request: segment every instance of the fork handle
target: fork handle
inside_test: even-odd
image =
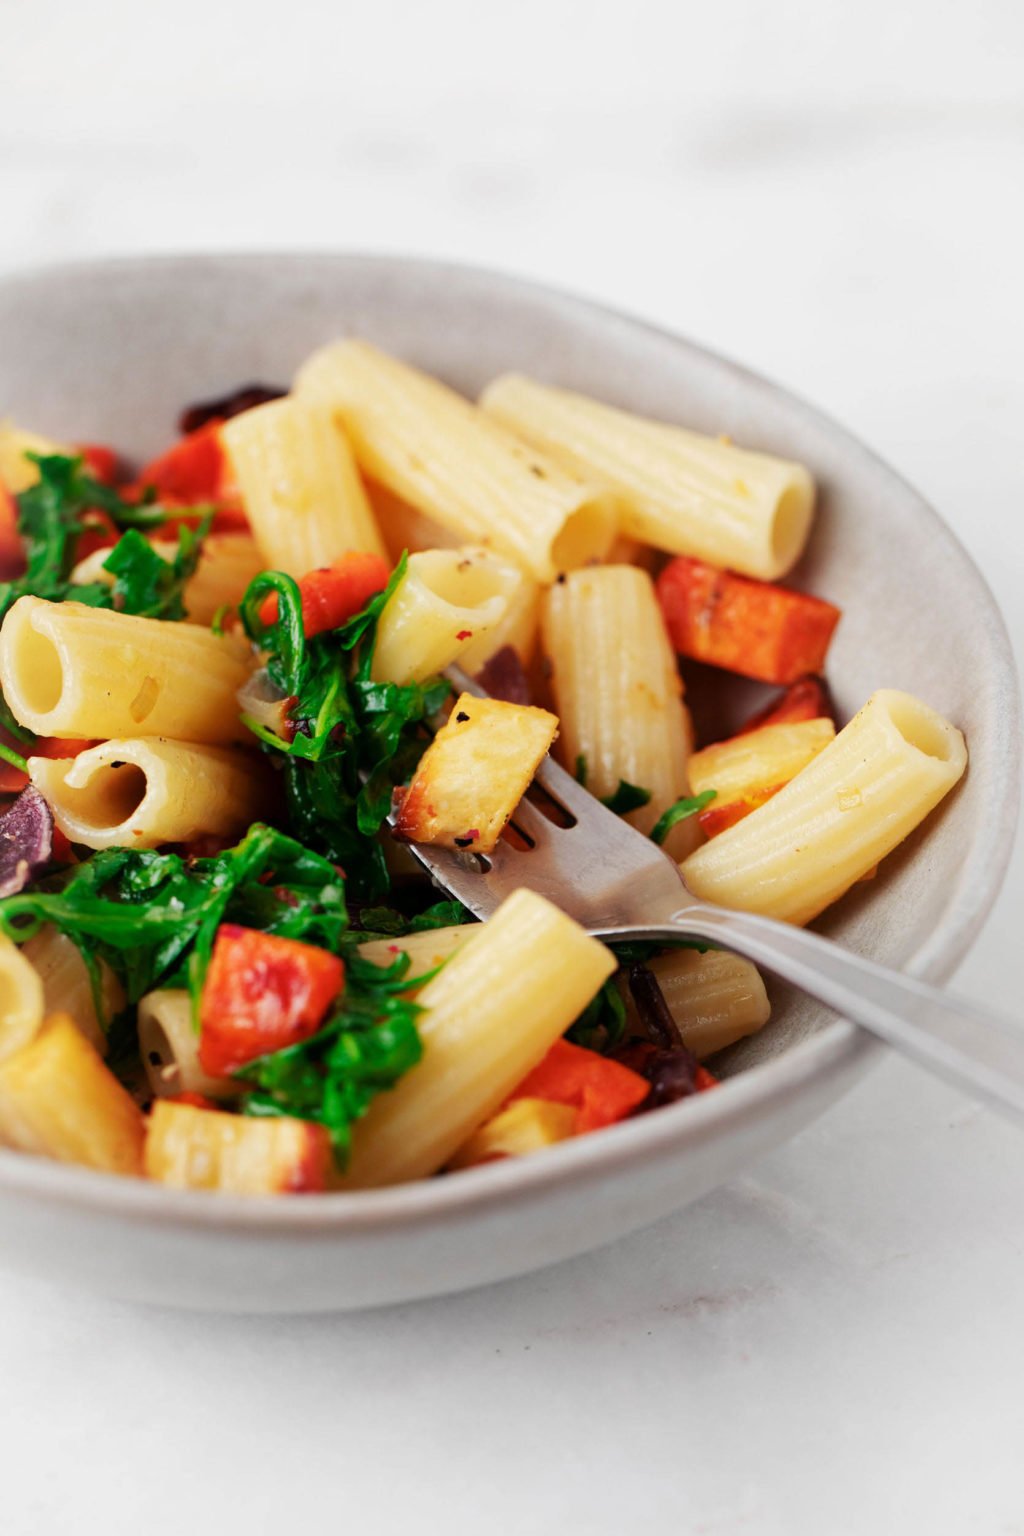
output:
[[[707,939],[717,945],[738,952],[810,994],[940,1076],[996,1108],[1024,1118],[1024,1029],[1012,1020],[911,977],[873,963],[812,932],[751,914],[703,906],[683,910],[674,915],[672,923],[688,937]]]

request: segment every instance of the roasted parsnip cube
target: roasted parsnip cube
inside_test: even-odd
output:
[[[523,1098],[515,1101],[484,1124],[462,1145],[447,1165],[452,1170],[466,1168],[507,1156],[518,1156],[537,1151],[569,1138],[574,1134],[578,1111],[575,1107],[535,1098]]]
[[[709,838],[729,828],[775,795],[835,738],[835,726],[830,718],[821,717],[802,721],[768,724],[710,746],[692,755],[689,764],[690,782],[694,795],[713,789],[717,794],[713,802],[699,814],[699,823]]]
[[[402,793],[396,820],[396,832],[411,841],[433,843],[485,853],[491,851],[557,734],[558,718],[546,710],[463,694],[457,701],[448,720],[422,758],[410,786]]]
[[[37,1036],[0,1064],[0,1141],[17,1149],[118,1174],[141,1175],[144,1122],[140,1109],[67,1014],[57,1014],[46,1020]]]
[[[149,1115],[145,1146],[145,1174],[150,1178],[178,1188],[204,1189],[244,1195],[299,1193],[324,1190],[331,1157],[329,1136],[321,1125],[290,1118],[270,1119],[249,1118],[161,1099]]]

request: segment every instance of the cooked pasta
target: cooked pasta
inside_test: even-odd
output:
[[[911,696],[894,690],[880,690],[830,744],[766,804],[689,856],[682,866],[683,878],[696,897],[800,924],[810,921],[905,839],[960,779],[967,764],[963,735],[935,711]]]
[[[384,553],[384,546],[348,444],[327,411],[307,400],[281,399],[251,409],[225,423],[221,435],[241,492],[242,500],[266,565],[297,577],[331,563],[349,549]]]
[[[464,536],[430,517],[395,494],[386,487],[368,479],[366,487],[375,518],[392,560],[397,562],[403,552],[413,553],[424,550],[456,548],[465,542]]]
[[[178,625],[90,607],[73,602],[54,603],[24,595],[9,610],[0,629],[0,687],[18,723],[39,734],[76,738],[166,736],[176,740],[215,743],[244,740],[247,734],[239,721],[234,697],[251,667],[236,642],[189,625]]]
[[[359,954],[377,966],[388,967],[403,954],[409,957],[409,966],[405,976],[407,981],[419,981],[445,963],[476,930],[474,925],[464,925],[434,928],[393,937],[365,941],[359,945]]]
[[[185,585],[183,597],[187,622],[207,627],[223,609],[238,605],[250,581],[266,566],[255,542],[248,533],[210,533],[204,541],[197,569]],[[71,574],[71,581],[79,586],[99,581],[113,587],[115,576],[104,566],[112,551],[104,547],[94,551],[76,564]],[[151,547],[165,560],[172,561],[177,551],[177,542],[153,538]]]
[[[543,385],[511,373],[494,381],[481,396],[481,407],[498,422],[575,473],[606,483],[620,498],[622,531],[661,550],[690,555],[761,579],[776,579],[793,567],[807,541],[814,509],[814,484],[807,470],[800,464],[735,447],[732,443],[632,415],[584,396]]]
[[[363,473],[466,540],[490,544],[523,564],[539,581],[550,582],[560,572],[604,555],[615,533],[617,511],[610,496],[530,449],[445,385],[361,341],[349,340],[320,349],[301,369],[294,385],[299,398],[324,403],[344,425]]]
[[[655,957],[648,962],[684,1045],[702,1060],[764,1026],[770,1017],[770,1005],[764,983],[755,966],[743,958],[723,951],[709,950],[703,953],[690,949],[677,949]]]
[[[198,1094],[213,1100],[239,1098],[243,1087],[235,1078],[214,1076],[203,1070],[198,1057],[199,1037],[194,1024],[190,995],[186,988],[163,988],[148,993],[140,999],[138,1007],[138,1029],[140,1057],[152,1092],[156,1098],[174,1097],[183,1093]]]
[[[547,592],[542,607],[542,639],[551,674],[555,710],[560,720],[558,750],[564,765],[583,774],[588,788],[599,798],[613,796],[622,781],[649,792],[648,802],[628,815],[630,823],[648,833],[668,806],[686,793],[690,727],[682,695],[682,683],[666,637],[650,576],[631,566],[603,566],[575,572]],[[669,836],[666,849],[678,858],[693,846],[693,831],[683,822]]]
[[[107,1050],[107,1027],[126,1003],[124,988],[104,960],[97,961],[99,998],[101,1015],[97,1013],[97,1001],[88,969],[76,944],[52,925],[46,925],[22,946],[21,953],[37,974],[42,985],[43,1011],[47,1016],[61,1012],[69,1016],[92,1046],[103,1056]]]
[[[237,837],[268,805],[267,779],[260,765],[243,752],[156,737],[108,740],[71,758],[30,757],[28,763],[30,778],[51,806],[57,826],[72,841],[94,849],[122,846],[153,849],[169,842],[188,842],[204,835]]]
[[[469,645],[483,640],[506,619],[512,600],[521,608],[524,579],[518,567],[480,547],[451,550],[428,550],[409,557],[407,570],[388,602],[379,621],[373,661],[373,678],[402,684],[432,676],[459,658]]]
[[[575,1018],[616,966],[612,954],[543,898],[524,888],[508,898],[489,922],[482,926],[420,994],[423,1059],[391,1090],[379,1096],[355,1128],[351,1159],[341,1187],[353,1188],[394,1183],[434,1173],[496,1109]]]

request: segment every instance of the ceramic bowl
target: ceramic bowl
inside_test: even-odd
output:
[[[821,487],[821,508],[808,554],[794,577],[845,609],[829,664],[839,706],[848,715],[879,685],[917,692],[965,730],[972,754],[968,776],[926,827],[886,862],[882,876],[839,903],[822,926],[845,946],[935,982],[945,979],[964,955],[994,899],[1009,857],[1017,801],[1019,701],[1010,647],[991,595],[964,550],[919,496],[846,432],[784,391],[697,346],[592,304],[503,276],[431,262],[347,255],[220,256],[89,263],[10,277],[0,282],[0,413],[57,438],[108,440],[144,456],[169,440],[181,405],[252,380],[287,382],[311,349],[346,332],[362,334],[474,395],[495,373],[513,369],[807,462]],[[731,1051],[721,1090],[537,1155],[414,1185],[357,1194],[257,1201],[175,1191],[0,1152],[0,1208],[4,1262],[52,1280],[66,1279],[127,1297],[196,1308],[293,1312],[364,1307],[458,1290],[512,1276],[594,1248],[688,1204],[808,1123],[851,1085],[879,1049],[855,1028],[807,1000],[776,988],[774,1020],[761,1034]]]

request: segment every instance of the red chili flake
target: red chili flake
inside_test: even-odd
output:
[[[457,640],[461,641],[472,637],[473,632],[470,630],[460,630],[456,636]]]

